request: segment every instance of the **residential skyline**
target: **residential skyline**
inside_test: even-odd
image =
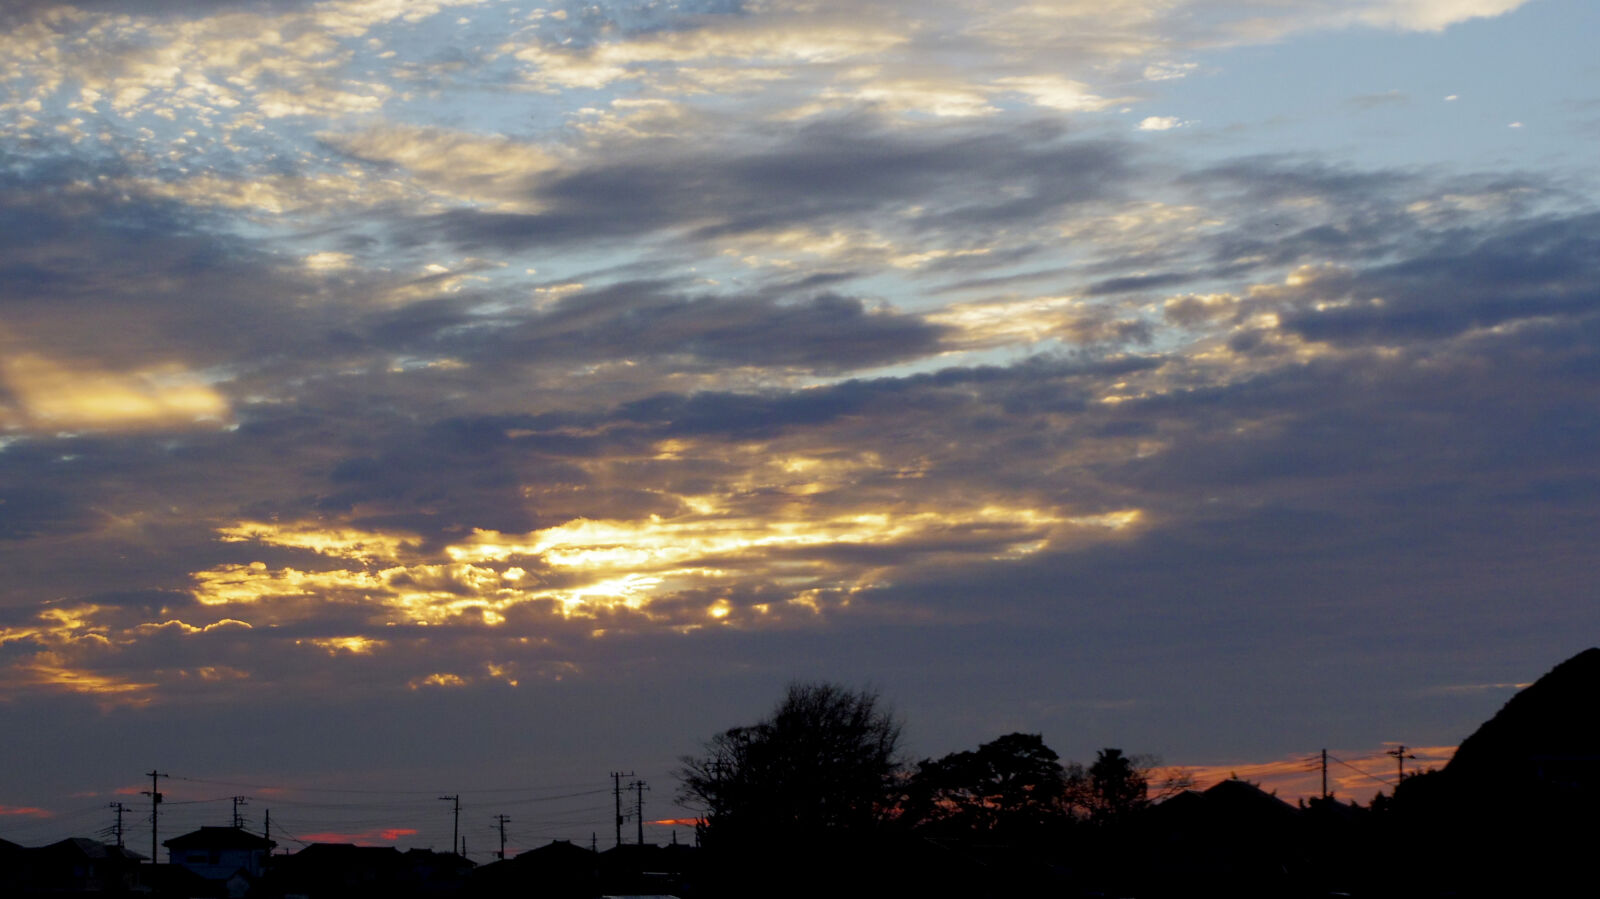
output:
[[[758,719],[789,681],[825,680],[878,690],[905,719],[912,754],[938,757],[1014,731],[1039,734],[1067,760],[1113,746],[1202,771],[1283,771],[1326,745],[1359,762],[1397,744],[1449,748],[1560,659],[1600,642],[1593,573],[1600,504],[1600,218],[1593,152],[1600,135],[1600,8],[1577,0],[1063,0],[1047,3],[761,0],[547,4],[485,0],[23,0],[0,13],[0,734],[25,769],[0,784],[0,839],[76,821],[157,766],[186,801],[217,800],[199,782],[441,795],[513,788],[540,796],[637,770],[652,819],[670,819],[675,761],[721,730]],[[612,812],[584,800],[552,817],[604,843]],[[449,816],[418,811],[414,846],[443,845]]]

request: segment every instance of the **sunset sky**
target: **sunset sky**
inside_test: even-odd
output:
[[[1324,746],[1386,778],[1401,742],[1435,765],[1521,685],[1600,639],[1595,577],[1600,516],[1600,5],[1580,0],[724,0],[575,4],[477,0],[8,0],[0,14],[0,740],[0,837],[29,845],[97,832],[128,801],[130,846],[148,852],[146,771],[170,773],[164,836],[230,819],[232,794],[299,836],[448,848],[454,794],[475,856],[486,861],[492,816],[510,814],[519,849],[556,837],[609,844],[612,770],[647,779],[646,817],[675,818],[675,761],[716,731],[758,719],[794,678],[876,687],[904,718],[911,757],[940,755],[1023,730],[1080,762],[1111,745],[1219,776],[1292,775]],[[1344,770],[1341,796],[1368,799],[1382,784]]]

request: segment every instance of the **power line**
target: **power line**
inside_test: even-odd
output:
[[[1396,748],[1385,752],[1385,754],[1394,757],[1397,763],[1397,783],[1405,778],[1403,767],[1405,759],[1409,758],[1413,760],[1417,758],[1414,754],[1408,754],[1407,747],[1403,744],[1398,744]]]
[[[391,795],[425,796],[436,792],[431,790],[387,790],[344,788],[304,787],[289,787],[179,776],[172,776],[172,779],[195,783],[243,788],[266,792],[332,793],[338,794]],[[542,787],[498,787],[456,791],[461,794],[477,794],[534,792],[590,786],[593,782],[551,785]]]
[[[1330,759],[1364,776],[1389,786],[1394,786],[1393,782],[1358,768],[1334,756],[1330,755]]]
[[[151,828],[153,861],[160,856],[162,839],[203,826],[232,822],[254,833],[254,823],[242,820],[250,813],[247,804],[263,800],[281,813],[271,821],[269,837],[296,846],[303,839],[290,835],[310,832],[312,840],[405,842],[430,841],[421,835],[433,829],[439,797],[458,798],[471,811],[474,794],[480,803],[501,805],[497,811],[517,821],[506,825],[506,853],[511,853],[528,838],[576,839],[600,820],[617,812],[613,784],[564,781],[541,785],[515,784],[443,794],[435,791],[273,787],[273,778],[242,781],[195,777],[156,770],[152,790],[127,789],[122,792],[149,797],[150,805],[131,816],[132,805],[125,796],[111,796],[124,802],[121,836],[125,846],[144,843],[146,826]],[[95,838],[114,845],[117,832],[106,798],[89,806],[65,809],[46,818],[7,820],[9,837],[65,829],[100,834]],[[499,836],[492,822],[480,827],[457,821],[451,849],[459,854],[462,840],[478,846],[494,845]],[[212,787],[220,793],[226,784],[231,795],[210,794]],[[623,788],[631,788],[632,775],[622,778]],[[625,805],[637,806],[636,796],[630,794]],[[160,793],[159,805],[150,793]],[[620,810],[637,813],[632,806]]]
[[[124,848],[124,835],[123,818],[126,808],[122,802],[112,802],[109,807],[115,810],[116,814],[116,822],[113,830],[118,848]]]

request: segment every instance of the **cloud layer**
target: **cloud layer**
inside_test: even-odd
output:
[[[987,4],[694,3],[536,8],[489,2],[86,2],[13,5],[0,53],[0,377],[0,713],[28,728],[54,703],[73,704],[63,735],[111,715],[137,729],[246,702],[285,715],[289,732],[326,735],[298,707],[387,716],[511,703],[599,741],[612,731],[595,707],[615,702],[660,726],[615,745],[668,760],[791,676],[858,678],[903,694],[930,755],[1016,729],[1049,731],[1068,755],[1104,746],[1273,759],[1331,729],[1349,746],[1409,725],[1448,742],[1471,698],[1447,685],[1525,681],[1593,631],[1588,569],[1599,506],[1600,214],[1579,177],[1560,171],[1353,165],[1316,152],[1219,153],[1202,116],[1145,102],[1233,50],[1317,34],[1440,32],[1518,11],[1521,0]],[[693,686],[698,712],[643,711],[631,690],[674,681]],[[0,809],[47,804],[18,794]]]

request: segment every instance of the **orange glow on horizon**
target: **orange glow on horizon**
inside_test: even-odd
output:
[[[318,832],[305,834],[303,838],[306,843],[346,843],[361,846],[369,846],[385,843],[391,844],[405,837],[417,835],[418,830],[411,828],[381,828],[373,830],[358,832]]]
[[[1322,791],[1319,754],[1311,754],[1262,763],[1219,764],[1192,766],[1170,766],[1152,773],[1152,783],[1174,774],[1185,774],[1194,779],[1194,790],[1201,791],[1234,777],[1254,784],[1288,802],[1319,797]],[[1347,802],[1353,799],[1365,804],[1378,792],[1393,793],[1396,770],[1395,760],[1383,750],[1330,751],[1329,789],[1336,799]],[[1454,754],[1455,746],[1407,747],[1408,758],[1406,766],[1408,776],[1431,768],[1442,768]]]
[[[0,804],[0,816],[24,816],[48,818],[53,817],[54,813],[41,808],[28,806],[12,806]]]
[[[690,827],[697,827],[705,823],[703,818],[669,818],[650,821],[645,823],[655,826]]]

